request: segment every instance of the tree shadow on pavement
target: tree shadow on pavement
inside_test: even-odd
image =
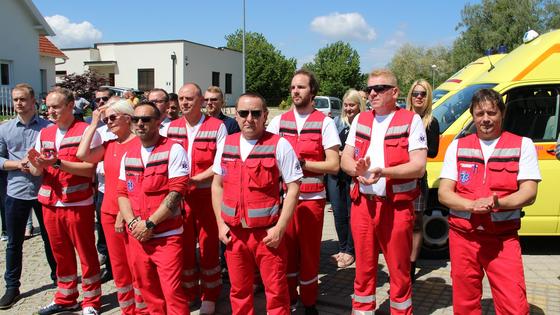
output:
[[[560,248],[558,245],[560,242],[560,236],[524,236],[520,237],[520,241],[523,255],[560,255]]]
[[[33,296],[34,295],[43,291],[56,288],[56,285],[55,287],[52,283],[50,284],[46,284],[40,287],[24,292],[22,292],[20,296],[21,298],[22,299]]]
[[[116,291],[111,293],[102,295],[101,300],[101,313],[105,313],[111,310],[115,309],[119,307],[118,304],[117,292]]]
[[[487,298],[481,300],[481,302],[483,313],[494,313],[494,307],[493,299]],[[535,305],[531,304],[529,304],[529,314],[534,315],[544,315],[545,313],[541,308]]]

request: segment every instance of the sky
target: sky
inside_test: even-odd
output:
[[[349,43],[360,55],[362,73],[372,69],[386,66],[398,48],[407,43],[427,47],[438,45],[450,46],[460,33],[456,29],[460,19],[461,11],[465,4],[480,2],[459,0],[445,1],[434,0],[414,1],[395,0],[391,1],[365,0],[285,0],[279,1],[245,0],[246,31],[260,33],[286,57],[296,59],[298,67],[312,60],[319,49],[339,40]],[[117,1],[103,0],[90,1],[72,0],[32,0],[57,35],[51,39],[60,48],[87,47],[99,42],[174,40],[182,39],[216,47],[226,46],[225,36],[243,27],[243,0],[224,0],[202,1],[182,0],[138,1],[122,0]]]

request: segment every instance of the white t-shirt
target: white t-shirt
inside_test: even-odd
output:
[[[338,133],[334,120],[326,116],[322,124],[322,144],[324,151],[335,146],[340,146],[341,142]],[[300,193],[299,200],[307,200],[326,199],[326,192],[324,189],[322,192],[314,193]],[[298,134],[300,133],[306,121],[310,114],[302,115],[299,114],[296,109],[293,109],[296,122],[296,126]],[[279,115],[272,119],[267,127],[267,131],[275,134],[279,134],[281,115]]]
[[[276,147],[275,158],[276,156],[277,165],[281,175],[285,183],[290,183],[300,179],[303,175],[297,156],[289,142],[285,138],[280,138]],[[242,161],[245,161],[258,140],[246,140],[241,134],[240,139],[240,153]],[[224,146],[224,142],[218,146],[212,169],[215,174],[223,175],[223,171],[221,167],[221,162]]]
[[[542,179],[539,168],[537,153],[534,145],[531,139],[524,137],[523,136],[519,164],[518,180],[535,180],[539,181]],[[440,178],[450,179],[457,182],[458,178],[457,167],[457,152],[458,140],[454,140],[448,147],[445,156]],[[480,144],[486,164],[500,138],[488,141],[480,140]]]
[[[167,116],[161,123],[160,125],[159,132],[161,136],[167,137],[167,133],[170,125],[171,123],[171,121]]]
[[[385,168],[384,151],[384,141],[385,135],[395,112],[385,115],[376,115],[372,127],[371,141],[364,158],[369,156],[371,163],[370,169],[377,167]],[[419,115],[414,114],[409,133],[408,139],[409,143],[408,152],[420,149],[427,149],[427,143],[425,129]],[[366,185],[360,184],[360,192],[367,194],[373,194],[379,196],[386,196],[386,177],[381,177],[377,183],[370,185]],[[356,131],[358,120],[360,113],[353,119],[345,145],[355,147]]]
[[[106,192],[105,191],[105,179],[104,172],[103,161],[99,161],[97,165],[96,170],[97,179],[98,183],[98,190],[102,193]],[[109,130],[107,125],[105,124],[97,128],[97,132],[98,132],[102,139],[103,144],[104,143],[117,138],[117,136]]]
[[[187,154],[182,146],[178,143],[174,143],[171,148],[169,157],[168,170],[168,174],[169,178],[174,178],[189,175],[190,171]],[[149,157],[154,148],[154,146],[146,148],[141,145],[141,153],[142,161],[144,166],[147,164]],[[126,157],[126,152],[122,158],[120,163],[120,167],[119,180],[126,181],[126,174],[124,165],[124,161]]]
[[[93,196],[87,199],[77,202],[65,203],[59,200],[55,205],[57,207],[65,207],[82,206],[93,205]],[[62,130],[57,127],[55,143],[55,147],[57,151],[60,149],[60,145],[67,131],[68,130]],[[103,141],[99,133],[96,131],[94,134],[90,147],[92,149],[102,145]],[[41,153],[41,137],[39,133],[35,146],[35,150]]]

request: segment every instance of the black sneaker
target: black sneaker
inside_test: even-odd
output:
[[[313,306],[306,306],[305,309],[305,315],[317,315],[319,314],[317,309],[315,305],[311,305]]]
[[[76,311],[80,309],[80,305],[77,303],[73,305],[69,306],[65,306],[54,303],[56,302],[51,302],[50,304],[40,309],[37,314],[40,315],[46,315],[55,314],[68,311]]]
[[[3,310],[11,308],[19,299],[20,297],[20,293],[19,289],[15,288],[10,288],[12,289],[7,289],[5,293],[0,299],[0,309]]]

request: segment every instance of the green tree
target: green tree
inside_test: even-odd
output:
[[[262,34],[254,32],[248,32],[245,34],[246,40],[246,90],[260,93],[267,101],[270,106],[277,106],[284,98],[288,97],[291,79],[296,67],[296,60],[293,58],[286,58],[282,53],[266,40]],[[238,30],[235,32],[225,36],[228,48],[242,51],[242,31]]]
[[[541,34],[550,30],[560,27],[560,2],[556,0],[520,0],[513,2],[509,0],[483,0],[478,4],[466,4],[461,13],[461,21],[455,29],[462,32],[453,44],[452,57],[453,68],[457,70],[483,55],[486,50],[497,47],[504,44],[510,51],[522,43],[522,38],[527,29],[533,29]]]
[[[450,50],[443,46],[438,46],[426,48],[412,45],[413,44],[405,44],[397,50],[389,64],[389,69],[394,72],[397,78],[401,92],[401,96],[405,96],[414,81],[422,78],[431,83],[434,81],[435,88],[455,72],[450,62]],[[435,64],[435,68],[431,67]]]
[[[304,64],[303,68],[309,69],[315,73],[320,83],[320,89],[319,94],[331,96],[338,96],[340,99],[349,88],[361,88],[363,84],[363,77],[360,72],[360,57],[356,50],[352,48],[350,44],[338,41],[319,50],[315,56],[313,62]]]

